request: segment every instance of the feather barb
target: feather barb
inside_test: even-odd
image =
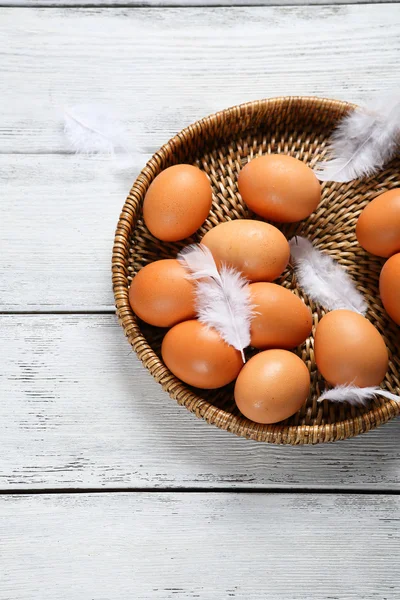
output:
[[[343,267],[338,264],[330,257],[322,253],[306,238],[298,236],[291,239],[289,243],[297,279],[299,284],[310,298],[328,310],[345,309],[355,311],[365,316],[367,305],[363,297],[356,288],[354,283]]]
[[[188,272],[188,277],[196,282],[195,305],[198,318],[201,323],[216,330],[225,342],[241,352],[242,358],[245,363],[244,349],[250,345],[250,325],[253,314],[253,308],[250,301],[250,294],[247,280],[236,270],[224,265],[218,270],[211,252],[207,247],[201,244],[196,244],[186,247],[179,253],[177,258]]]
[[[364,108],[358,107],[343,118],[332,135],[328,150],[329,160],[317,163],[315,173],[319,180],[326,181],[347,182],[365,176],[370,176],[381,170],[384,166],[394,155],[399,146],[400,140],[400,98],[398,92],[394,94],[386,94],[376,99]]]
[[[392,393],[377,387],[370,387],[360,388],[353,385],[340,385],[326,391],[318,398],[317,402],[322,402],[326,400],[336,403],[348,403],[354,406],[364,406],[376,396],[380,396],[390,400],[394,400],[395,402],[400,403],[400,397]]]

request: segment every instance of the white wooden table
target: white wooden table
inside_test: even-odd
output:
[[[113,105],[127,124],[144,163],[153,151],[181,128],[205,114],[247,100],[285,94],[306,94],[361,101],[375,92],[398,84],[400,72],[400,5],[395,3],[315,5],[267,6],[262,1],[238,2],[175,2],[120,0],[2,0],[0,10],[0,345],[0,600],[132,600],[196,598],[207,600],[394,600],[400,597],[400,496],[400,421],[394,421],[372,433],[346,442],[314,447],[279,447],[252,443],[206,425],[168,398],[133,354],[114,315],[110,275],[111,245],[119,211],[139,168],[119,173],[106,160],[77,157],[69,153],[61,128],[63,105],[96,101]]]

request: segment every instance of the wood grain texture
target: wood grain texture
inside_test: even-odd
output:
[[[373,92],[397,85],[398,73],[400,4],[334,6],[191,8],[145,9],[54,9],[2,8],[0,14],[0,29],[2,117],[0,127],[0,152],[64,152],[68,150],[60,125],[62,106],[85,102],[101,102],[113,105],[127,125],[135,144],[151,152],[184,126],[204,115],[237,103],[269,96],[306,94],[358,101],[365,99]]]
[[[138,170],[118,172],[106,159],[87,158],[71,155],[15,155],[0,155],[0,181],[2,212],[0,223],[0,310],[50,311],[55,310],[113,310],[114,301],[111,284],[111,252],[114,233],[120,210]]]
[[[55,592],[59,600],[102,600],[110,598],[145,600],[151,599],[260,600],[397,600],[400,578],[396,563],[400,550],[399,496],[335,496],[263,494],[119,494],[16,496],[0,497],[0,545],[2,560],[1,600],[53,600]]]
[[[394,421],[376,431],[348,441],[316,447],[277,447],[244,440],[210,426],[196,418],[168,397],[136,358],[124,337],[115,317],[110,315],[10,316],[0,316],[0,329],[4,348],[0,378],[0,422],[1,426],[0,489],[59,488],[165,487],[236,488],[243,486],[258,488],[285,488],[398,490],[400,486],[400,420]]]

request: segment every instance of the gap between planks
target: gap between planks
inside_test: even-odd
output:
[[[225,494],[292,495],[338,495],[343,496],[347,495],[374,496],[400,496],[400,491],[398,490],[383,488],[370,489],[348,488],[287,488],[280,487],[276,488],[257,488],[249,486],[242,486],[233,488],[215,487],[206,488],[186,487],[140,487],[80,488],[40,488],[22,489],[18,488],[0,489],[0,496],[21,495],[71,495],[75,494],[80,495],[121,493],[124,494],[146,494],[150,493],[159,494]]]

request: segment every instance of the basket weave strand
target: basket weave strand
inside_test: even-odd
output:
[[[340,101],[302,97],[290,97],[257,101],[233,107],[205,118],[184,129],[154,154],[135,182],[124,205],[116,230],[112,261],[113,286],[118,317],[129,341],[143,363],[172,398],[205,421],[243,437],[260,441],[285,444],[313,444],[344,439],[369,431],[399,414],[400,406],[393,401],[377,397],[367,408],[316,402],[326,385],[316,368],[313,348],[315,328],[324,313],[323,309],[309,300],[298,286],[290,264],[277,282],[290,289],[311,308],[314,323],[312,334],[296,352],[306,363],[311,375],[311,394],[302,409],[286,421],[272,425],[260,425],[243,418],[234,404],[232,384],[219,390],[208,391],[191,388],[173,376],[164,365],[160,356],[161,341],[165,332],[138,321],[130,308],[128,294],[131,279],[140,268],[154,260],[173,257],[186,244],[199,241],[206,231],[224,221],[243,218],[256,218],[243,203],[237,188],[238,173],[244,164],[256,156],[267,153],[288,153],[312,166],[326,155],[327,142],[334,126],[354,106]],[[329,182],[322,185],[322,200],[317,210],[307,220],[294,224],[278,226],[288,238],[302,234],[345,267],[370,305],[367,316],[383,336],[389,350],[389,369],[382,387],[396,394],[400,392],[399,330],[388,317],[379,299],[378,282],[383,260],[368,254],[357,244],[355,226],[361,210],[378,194],[400,186],[400,162],[397,158],[378,176],[343,184]],[[178,243],[166,243],[153,238],[143,223],[142,204],[149,185],[162,169],[183,162],[197,165],[208,174],[213,188],[213,204],[208,219],[193,237]]]

